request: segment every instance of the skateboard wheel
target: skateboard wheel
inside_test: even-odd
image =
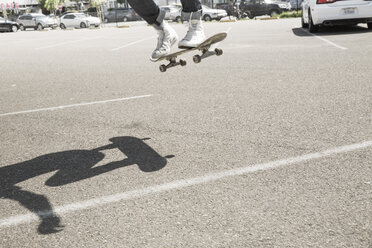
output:
[[[184,66],[188,63],[186,61],[181,59],[180,61],[179,61],[181,66]]]
[[[165,72],[167,69],[167,67],[163,64],[164,65],[160,65],[159,68],[161,72]]]
[[[200,63],[201,61],[201,56],[199,55],[194,55],[193,58],[194,63]]]
[[[218,48],[216,48],[215,51],[217,56],[219,56],[223,54],[223,50]]]

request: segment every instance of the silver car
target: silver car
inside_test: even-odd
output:
[[[181,7],[175,6],[161,6],[160,8],[166,12],[164,19],[167,20],[178,22],[182,22],[181,13]]]
[[[70,14],[63,15],[61,18],[60,23],[60,27],[61,29],[72,28],[86,28],[90,26],[93,26],[98,27],[101,25],[101,21],[99,18],[87,15],[83,13],[68,13]]]
[[[210,21],[214,19],[217,20],[223,19],[222,18],[227,16],[227,12],[225,10],[221,9],[213,9],[204,5],[202,5],[202,10],[203,14],[202,19],[205,21]]]
[[[29,13],[31,14],[26,14],[22,15],[17,18],[17,23],[19,24],[20,28],[22,31],[28,28],[33,28],[36,30],[41,30],[45,28],[50,28],[54,29],[57,28],[58,24],[55,19],[49,17],[42,14]]]

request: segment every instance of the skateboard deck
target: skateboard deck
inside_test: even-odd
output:
[[[202,51],[202,55],[194,55],[193,58],[194,63],[200,63],[202,59],[215,55],[219,56],[223,54],[223,53],[222,49],[216,48],[212,51],[209,50],[211,46],[218,43],[222,41],[227,37],[227,33],[223,32],[224,33],[219,33],[212,36],[206,39],[206,40],[196,47],[192,48],[182,48],[182,50],[163,56],[156,60],[153,61],[156,62],[166,60],[170,62],[167,65],[163,64],[159,66],[160,72],[164,72],[169,68],[180,65],[184,66],[187,64],[185,60],[181,59],[177,61],[177,57],[185,53],[190,52],[196,50]]]

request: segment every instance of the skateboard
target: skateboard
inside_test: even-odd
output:
[[[163,56],[153,62],[156,62],[164,60],[170,61],[167,65],[163,64],[159,66],[160,72],[164,72],[168,69],[179,65],[184,66],[186,66],[187,62],[185,60],[181,59],[177,60],[177,57],[185,53],[197,50],[201,51],[203,53],[200,55],[198,54],[193,56],[193,59],[194,63],[199,63],[205,58],[215,55],[219,56],[223,54],[223,50],[219,48],[215,48],[214,50],[210,51],[211,46],[222,41],[227,37],[227,33],[223,32],[224,33],[219,33],[212,36],[207,39],[195,48],[183,48],[181,47],[182,50]]]

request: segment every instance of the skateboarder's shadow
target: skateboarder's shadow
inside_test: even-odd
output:
[[[43,155],[27,161],[2,167],[0,167],[0,197],[15,200],[38,216],[41,221],[38,228],[38,232],[42,234],[47,234],[57,232],[63,229],[60,223],[60,219],[54,212],[46,196],[22,189],[15,185],[21,182],[40,175],[55,171],[57,172],[45,182],[45,185],[53,187],[56,186],[61,186],[89,178],[126,166],[137,164],[140,170],[144,172],[152,172],[162,169],[167,163],[166,158],[171,158],[173,155],[162,157],[142,140],[131,136],[110,138],[111,144],[91,150],[71,150]],[[125,154],[127,158],[119,161],[115,161],[104,165],[93,167],[105,157],[101,151],[110,149],[118,149]]]

